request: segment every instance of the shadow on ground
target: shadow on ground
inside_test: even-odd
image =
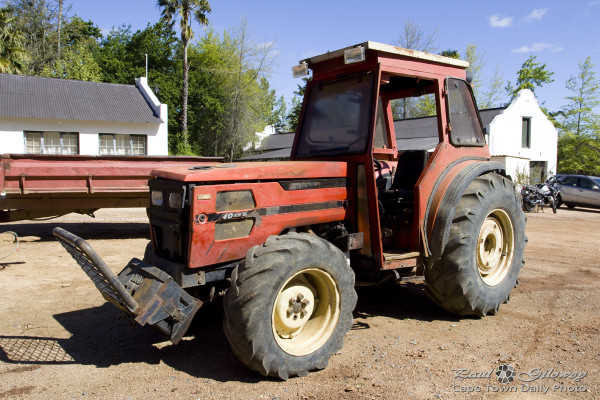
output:
[[[103,306],[54,315],[54,317],[72,336],[67,339],[26,336],[0,336],[0,361],[24,365],[70,364],[93,365],[99,368],[104,368],[125,363],[159,364],[161,361],[175,369],[199,378],[212,379],[223,382],[229,381],[258,382],[264,379],[241,364],[232,353],[222,330],[222,313],[201,310],[184,339],[176,347],[150,328],[137,326],[130,330],[126,321],[121,323],[117,322],[120,311],[106,302]]]
[[[60,227],[86,240],[93,239],[132,239],[141,238],[150,239],[150,235],[149,224],[145,222],[130,222],[126,223],[114,222],[96,222],[74,223],[44,222],[42,223],[18,223],[6,225],[6,229],[13,231],[21,238],[25,241],[51,241],[55,240],[52,232],[55,227]],[[34,237],[32,240],[27,237]]]
[[[576,208],[571,208],[567,210],[577,212],[593,213],[600,214],[600,209],[584,208],[578,207],[574,207]],[[556,211],[558,212],[567,209],[565,206],[563,206]]]
[[[455,322],[465,318],[469,319],[472,317],[461,317],[444,310],[431,301],[425,294],[425,283],[406,283],[399,285],[393,284],[369,287],[361,287],[357,288],[358,300],[354,313],[355,318],[365,319],[367,324],[370,317],[377,316],[382,316],[400,320],[410,319],[430,322],[436,320]],[[356,324],[353,329],[362,327]]]
[[[185,338],[177,347],[149,328],[137,326],[130,331],[126,322],[117,323],[120,311],[106,302],[103,306],[53,315],[54,317],[71,335],[69,339],[25,336],[0,336],[0,360],[7,363],[17,363],[22,365],[71,364],[93,365],[100,368],[105,368],[123,363],[159,364],[161,361],[173,368],[198,378],[212,379],[223,382],[234,381],[253,383],[266,379],[245,367],[232,353],[222,329],[222,312],[217,304],[200,310]],[[388,286],[358,289],[359,300],[354,313],[356,322],[352,329],[369,329],[368,318],[375,316],[384,316],[397,319],[435,320],[458,321],[459,318],[440,309],[425,296],[422,283],[401,286]]]

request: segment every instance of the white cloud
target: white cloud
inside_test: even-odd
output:
[[[514,19],[513,17],[505,16],[505,17],[499,14],[496,14],[489,17],[488,17],[490,25],[493,27],[497,28],[501,28],[510,27],[512,24]]]
[[[555,53],[560,52],[565,48],[549,43],[541,42],[537,42],[529,46],[524,45],[519,48],[511,50],[512,52],[517,53],[533,53],[545,51],[549,51]]]
[[[536,21],[540,21],[544,15],[545,15],[548,10],[548,8],[544,8],[542,9],[535,9],[528,15],[522,18],[522,22],[527,23],[533,22]]]

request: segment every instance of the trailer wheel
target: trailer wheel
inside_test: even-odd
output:
[[[354,274],[342,252],[327,241],[313,235],[302,233],[292,233],[281,236],[271,236],[264,245],[251,248],[247,254],[246,261],[232,272],[231,285],[225,296],[223,304],[225,313],[224,330],[234,353],[248,367],[266,376],[273,376],[284,380],[294,376],[305,376],[312,370],[325,368],[331,355],[341,349],[344,336],[353,323],[352,313],[357,300],[354,284]]]
[[[516,286],[518,275],[523,263],[524,248],[527,241],[525,234],[525,217],[521,209],[519,200],[509,180],[495,173],[487,173],[473,180],[467,187],[458,205],[451,224],[449,238],[440,259],[434,262],[426,271],[426,292],[431,299],[446,310],[461,315],[474,315],[483,316],[496,313],[502,303],[506,302],[512,289]]]

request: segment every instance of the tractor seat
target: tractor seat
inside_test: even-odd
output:
[[[428,154],[427,150],[417,150],[413,151],[405,151],[399,156],[397,165],[391,188],[388,190],[379,191],[379,195],[382,200],[399,199],[412,202],[414,195],[414,187],[427,162]]]

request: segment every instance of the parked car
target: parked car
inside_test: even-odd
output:
[[[558,205],[564,204],[571,209],[577,206],[600,208],[600,177],[581,175],[561,175],[559,179],[559,186]]]

